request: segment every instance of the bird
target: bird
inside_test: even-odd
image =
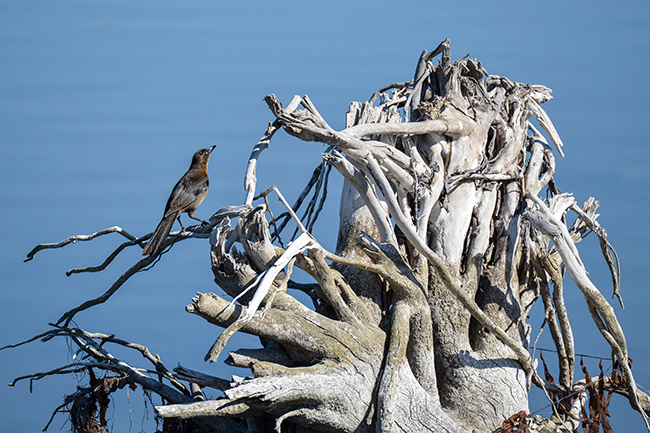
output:
[[[209,181],[207,168],[211,153],[216,145],[212,147],[198,150],[194,153],[190,167],[187,171],[179,180],[174,187],[169,197],[161,220],[143,250],[143,255],[154,256],[158,254],[164,241],[167,237],[175,220],[178,220],[184,230],[180,217],[182,213],[187,213],[189,217],[204,224],[207,223],[199,218],[194,217],[194,213],[206,196],[208,191]]]

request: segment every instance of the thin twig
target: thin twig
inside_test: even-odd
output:
[[[76,243],[80,241],[89,241],[97,237],[112,233],[117,233],[136,243],[145,240],[145,238],[137,238],[124,230],[118,226],[107,228],[89,235],[77,235],[69,237],[57,243],[40,244],[33,248],[27,255],[27,258],[23,261],[26,262],[32,260],[36,253],[44,249],[54,249],[63,247],[67,245]]]
[[[301,206],[304,200],[312,189],[318,182],[321,177],[323,170],[324,163],[320,163],[313,171],[310,179],[307,184],[299,195],[294,204],[292,208],[297,211]],[[283,220],[280,224],[276,229],[273,235],[272,240],[279,238],[280,234],[284,229],[291,218],[290,213],[283,213],[277,219],[283,218]],[[268,194],[261,194],[254,198],[257,199],[262,196],[266,197]],[[295,234],[291,237],[295,237]]]
[[[74,316],[78,313],[94,306],[105,302],[132,276],[144,269],[157,259],[159,255],[152,255],[142,259],[130,268],[123,274],[113,284],[105,293],[98,297],[87,301],[76,307],[68,311],[59,318],[56,323],[58,325],[62,324],[66,328]]]
[[[149,238],[149,235],[145,237],[138,240],[123,243],[116,248],[105,260],[101,265],[91,267],[77,268],[73,268],[66,271],[66,276],[70,276],[74,274],[86,272],[99,272],[107,268],[108,265],[126,248],[133,245],[139,244],[143,241]]]
[[[381,93],[383,93],[391,89],[401,89],[411,87],[413,84],[413,80],[405,82],[400,82],[392,83],[382,87],[373,93],[373,94],[369,100],[369,103],[372,104],[374,103]]]

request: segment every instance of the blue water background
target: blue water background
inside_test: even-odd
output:
[[[286,104],[294,94],[307,94],[334,128],[341,129],[349,102],[367,99],[378,87],[411,78],[421,50],[433,50],[445,37],[451,37],[453,60],[471,52],[490,73],[553,88],[555,98],[544,105],[565,143],[566,158],[558,159],[556,180],[563,191],[573,192],[580,203],[593,195],[601,202],[600,219],[622,261],[622,290],[627,309],[615,308],[627,335],[637,381],[650,389],[648,272],[650,202],[649,93],[650,3],[641,0],[625,2],[585,1],[423,2],[419,1],[243,2],[120,0],[83,1],[0,0],[0,195],[2,251],[0,255],[0,347],[42,332],[65,311],[104,292],[125,270],[142,257],[136,248],[125,252],[103,273],[64,276],[68,268],[98,265],[123,239],[116,235],[39,253],[33,261],[23,264],[26,253],[39,242],[56,242],[74,234],[88,234],[117,224],[136,236],[150,232],[157,223],[170,190],[198,148],[218,145],[210,164],[211,190],[196,215],[205,219],[220,207],[244,202],[243,175],[249,153],[272,117],[261,98],[273,92]],[[178,364],[224,377],[248,375],[247,371],[201,361],[220,330],[183,311],[195,292],[221,291],[212,283],[207,241],[189,240],[176,245],[153,270],[134,276],[105,304],[76,316],[77,324],[90,331],[115,333],[118,337],[148,345],[170,368]],[[70,362],[70,350],[62,340],[0,352],[0,416],[3,432],[40,432],[65,394],[74,393],[77,382],[68,376],[43,379],[11,388],[4,385],[19,375],[50,370]],[[260,160],[258,189],[276,184],[292,203],[321,159],[322,144],[301,142],[280,132]],[[154,432],[156,425],[140,391],[122,390],[108,414],[114,431]],[[579,353],[608,357],[609,350],[592,323],[579,290],[568,283],[567,296]],[[326,248],[335,248],[339,179],[333,172],[329,203],[314,231]],[[609,298],[612,284],[595,240],[591,238],[578,246],[594,282]],[[613,427],[620,432],[644,431],[642,421],[622,397],[612,398]],[[259,345],[255,338],[239,335],[226,348]],[[147,363],[136,355],[111,347],[114,354],[143,367]],[[534,392],[529,406],[533,412],[547,406],[542,393]],[[70,427],[59,414],[49,431]],[[542,321],[538,309],[530,319],[535,333]],[[584,358],[592,374],[597,374],[597,360]],[[543,337],[540,346],[551,348],[548,337]]]

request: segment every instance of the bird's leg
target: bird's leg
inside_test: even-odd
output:
[[[189,217],[197,221],[202,222],[200,223],[204,225],[207,224],[209,223],[201,219],[188,214]]]
[[[197,221],[201,222],[202,225],[207,224],[209,223],[201,219],[194,216],[194,210],[190,211],[192,212],[187,212],[188,217],[189,217]]]
[[[177,218],[177,219],[183,231],[185,231],[185,228],[182,223],[180,216],[180,213],[178,217]]]

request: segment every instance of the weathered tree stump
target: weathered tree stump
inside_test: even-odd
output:
[[[247,197],[243,206],[225,208],[214,215],[209,226],[170,235],[167,245],[190,236],[210,237],[212,264],[215,281],[235,302],[210,293],[199,293],[186,310],[226,330],[205,357],[216,361],[228,338],[238,331],[260,336],[264,347],[230,352],[227,363],[252,370],[252,377],[228,381],[178,367],[173,373],[149,356],[160,375],[171,383],[148,383],[140,372],[119,365],[96,342],[124,344],[107,335],[92,334],[66,327],[76,312],[106,300],[124,282],[120,280],[104,296],[70,311],[57,322],[64,325],[42,336],[68,336],[93,360],[74,367],[112,371],[165,397],[169,403],[155,408],[164,419],[189,419],[204,430],[331,432],[461,432],[522,431],[552,429],[576,430],[591,382],[576,381],[573,336],[563,297],[562,266],[582,291],[596,325],[613,352],[614,376],[600,379],[601,388],[626,394],[634,408],[649,410],[647,396],[638,392],[629,366],[624,334],[609,303],[588,277],[575,246],[589,231],[597,234],[613,275],[615,296],[619,296],[617,258],[596,218],[597,202],[590,198],[581,209],[571,196],[560,193],[554,182],[554,151],[562,155],[562,141],[540,104],[551,99],[551,90],[543,86],[516,83],[487,73],[476,59],[451,60],[448,39],[432,52],[422,52],[412,80],[380,88],[367,102],[351,104],[345,130],[333,130],[307,97],[295,97],[286,107],[272,94],[265,99],[275,119],[252,152],[245,178]],[[280,129],[302,140],[329,144],[321,165],[295,206],[290,207],[276,188],[256,197],[255,169],[261,154]],[[312,225],[319,211],[318,188],[323,188],[331,166],[346,179],[341,198],[337,252],[325,251],[295,214],[309,191],[316,190],[309,212]],[[559,356],[558,384],[538,376],[527,315],[540,296]],[[554,397],[554,423],[528,418],[528,390],[533,383]],[[286,247],[276,241],[288,219],[293,219],[301,235]],[[223,390],[225,396],[211,401],[192,400],[193,389],[207,386]],[[286,217],[270,213],[269,197],[276,193],[288,210]],[[287,288],[303,290],[316,301],[313,309],[293,298]],[[290,277],[296,266],[313,278],[311,283],[296,283]],[[152,262],[140,262],[125,274],[124,280]],[[115,228],[130,240],[124,246],[136,245],[141,241]],[[570,228],[565,219],[569,210],[577,216]],[[534,118],[554,148],[533,124]]]

